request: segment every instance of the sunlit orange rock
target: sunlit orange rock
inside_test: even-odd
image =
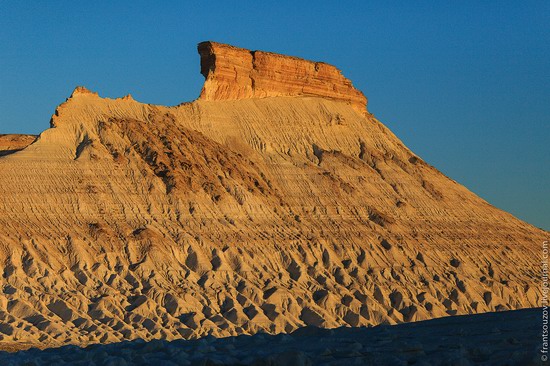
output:
[[[360,112],[366,112],[367,99],[360,90],[355,89],[350,80],[343,76],[339,69],[326,63],[309,61],[299,58],[261,51],[253,51],[224,44],[207,41],[199,44],[198,49],[201,59],[201,72],[206,79],[200,98],[206,100],[232,100],[284,96],[319,96],[349,103],[354,109]]]

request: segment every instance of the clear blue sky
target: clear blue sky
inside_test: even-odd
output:
[[[130,93],[141,102],[171,105],[197,98],[202,84],[196,44],[204,40],[214,40],[248,48],[272,51],[330,63],[339,67],[369,99],[369,109],[417,154],[491,203],[537,226],[550,230],[550,1],[345,1],[161,1],[74,1],[30,2],[0,0],[0,133],[38,133],[47,128],[52,112],[71,92],[76,85],[83,85],[107,97],[118,97]]]

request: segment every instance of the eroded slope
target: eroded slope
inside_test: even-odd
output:
[[[200,100],[171,108],[141,104],[128,97],[115,100],[106,99],[79,87],[52,117],[52,125],[28,148],[0,159],[0,260],[3,264],[0,300],[0,340],[49,346],[70,343],[108,342],[137,338],[193,338],[209,334],[219,336],[258,332],[289,332],[306,324],[328,327],[402,322],[443,316],[536,306],[540,296],[536,289],[538,247],[547,234],[493,207],[418,158],[372,115],[360,113],[345,101],[309,96],[250,98],[239,100]]]
[[[32,143],[36,140],[36,136],[32,135],[14,134],[0,134],[0,156],[7,155],[19,151],[23,149]]]

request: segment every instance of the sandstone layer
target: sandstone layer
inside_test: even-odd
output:
[[[208,41],[199,44],[198,49],[201,59],[201,72],[206,80],[200,98],[204,100],[233,100],[281,96],[318,96],[346,102],[360,112],[366,112],[367,101],[362,92],[354,88],[350,80],[344,77],[339,69],[331,65],[321,62],[314,62],[294,57],[260,51],[253,51],[228,45]]]
[[[0,341],[2,346],[80,344],[113,342],[128,339],[168,339],[249,334],[262,330],[270,333],[290,332],[305,325],[328,327],[391,324],[453,315],[538,306],[540,295],[538,288],[540,245],[548,234],[494,207],[419,158],[371,114],[359,112],[350,101],[337,96],[281,95],[276,84],[272,95],[257,96],[237,82],[216,84],[224,69],[217,68],[208,74],[201,99],[171,108],[139,103],[129,97],[112,100],[79,87],[56,111],[48,128],[27,148],[0,158],[0,261],[3,271],[0,280]],[[227,85],[226,95],[211,93],[213,85]],[[228,53],[225,64],[238,64]],[[288,68],[271,70],[275,75],[287,72]]]

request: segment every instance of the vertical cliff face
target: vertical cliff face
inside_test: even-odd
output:
[[[366,112],[367,99],[362,92],[354,88],[350,80],[344,77],[339,69],[331,65],[321,62],[313,62],[298,58],[260,51],[252,51],[223,44],[208,41],[199,44],[198,49],[201,59],[201,72],[206,80],[200,98],[204,100],[232,100],[281,96],[315,96],[333,99],[350,104],[355,110],[362,113]]]

